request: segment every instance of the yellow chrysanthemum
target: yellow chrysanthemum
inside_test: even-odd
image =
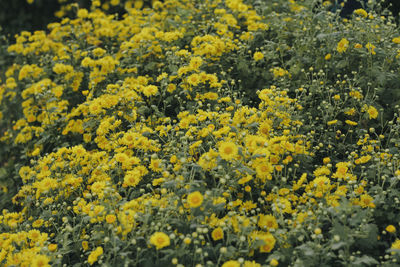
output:
[[[31,266],[34,267],[50,267],[49,260],[49,258],[45,255],[35,255],[33,261],[32,259]]]
[[[349,46],[349,41],[347,39],[343,38],[338,44],[337,47],[337,51],[340,53],[342,53],[346,51]]]
[[[110,224],[114,223],[116,220],[116,216],[112,214],[110,214],[106,216],[106,222]]]
[[[103,254],[103,248],[101,247],[97,247],[96,249],[91,252],[88,258],[88,262],[91,266],[92,265],[99,259],[97,258]]]
[[[148,85],[148,86],[143,87],[143,90],[142,91],[145,96],[148,97],[156,95],[158,93],[158,89],[157,86],[152,85]]]
[[[211,235],[214,241],[216,241],[222,239],[223,239],[224,235],[224,233],[222,229],[223,228],[217,227],[219,228],[215,228],[212,232]]]
[[[157,250],[165,247],[170,245],[170,240],[169,236],[162,232],[155,232],[150,238],[150,243],[155,246]]]
[[[400,37],[396,37],[392,39],[392,42],[398,44],[400,44]]]
[[[203,195],[198,191],[197,191],[190,193],[187,197],[187,202],[189,205],[189,207],[194,208],[201,206],[201,205],[203,201]]]
[[[385,229],[387,232],[392,233],[396,232],[396,230],[395,226],[391,225],[388,225]]]
[[[400,240],[398,239],[396,239],[394,243],[392,243],[391,249],[400,250]]]
[[[375,119],[377,118],[379,113],[378,112],[376,108],[372,106],[368,106],[366,107],[366,111],[368,114],[370,119]]]
[[[233,159],[237,156],[238,152],[238,148],[235,143],[231,142],[221,142],[220,146],[219,147],[219,155],[220,155],[222,159],[228,160],[228,161]]]
[[[368,14],[364,9],[356,9],[354,12],[354,14],[359,15],[365,18],[367,18]]]
[[[258,226],[259,226],[263,229],[269,230],[270,229],[277,229],[278,227],[277,221],[273,215],[267,215],[261,214],[259,215]]]
[[[230,260],[226,262],[220,267],[240,267],[240,263],[238,261],[232,260]]]
[[[127,186],[135,186],[140,182],[142,177],[141,176],[140,171],[136,170],[132,170],[127,172],[124,178],[124,184]]]
[[[255,52],[253,56],[254,60],[257,61],[258,61],[264,58],[264,57],[263,53],[259,52]]]

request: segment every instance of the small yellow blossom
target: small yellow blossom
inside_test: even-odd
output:
[[[374,49],[377,47],[372,44],[368,42],[365,46],[370,54],[375,55],[376,53]]]
[[[345,123],[351,126],[355,126],[359,124],[358,123],[350,120],[345,120]]]
[[[387,232],[392,233],[396,232],[396,230],[395,226],[391,225],[388,225],[385,229]]]
[[[354,12],[354,14],[359,15],[365,18],[367,18],[368,14],[364,9],[356,9]]]
[[[328,120],[327,125],[331,126],[329,125],[333,125],[337,123],[339,121],[336,119],[334,120],[329,121]]]
[[[400,239],[396,239],[395,242],[392,243],[391,249],[400,250]]]
[[[238,261],[232,260],[230,260],[228,261],[221,265],[223,266],[220,267],[240,267],[240,263]]]
[[[94,250],[92,251],[88,257],[88,262],[91,266],[92,265],[99,259],[97,258],[103,254],[103,248],[99,246],[100,247],[98,247]]]
[[[270,266],[278,266],[279,264],[279,263],[276,259],[272,259],[270,262]]]
[[[396,37],[392,39],[392,42],[396,44],[400,44],[400,37]]]
[[[211,235],[214,241],[216,241],[222,239],[223,239],[224,235],[224,233],[222,229],[223,228],[217,227],[219,228],[215,228],[212,232]]]
[[[370,120],[372,117],[372,119],[376,119],[378,115],[378,112],[376,108],[372,106],[368,106],[367,112],[369,116]]]
[[[238,152],[238,148],[235,143],[231,142],[222,142],[219,147],[219,155],[220,155],[222,159],[228,160],[232,160],[233,159],[237,156]]]
[[[264,58],[264,57],[263,53],[259,52],[255,52],[253,56],[254,60],[257,61],[258,61]]]
[[[106,222],[110,224],[114,223],[116,220],[116,216],[112,214],[110,214],[106,216]]]
[[[190,193],[187,197],[187,201],[189,205],[189,207],[194,208],[201,206],[201,205],[203,201],[203,195],[198,191],[197,191]]]
[[[157,250],[165,247],[170,245],[170,240],[169,236],[162,232],[155,232],[150,238],[150,243],[155,246]]]
[[[327,60],[327,61],[331,59],[332,56],[329,52],[326,56],[325,54],[325,60]]]
[[[343,53],[344,52],[348,49],[349,45],[349,41],[346,39],[344,38],[340,40],[337,46],[337,50],[339,53]]]

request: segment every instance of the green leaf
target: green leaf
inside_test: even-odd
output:
[[[348,64],[347,60],[339,60],[341,61],[337,62],[336,67],[338,69],[342,69],[348,66]]]
[[[354,265],[358,265],[362,266],[369,265],[367,266],[372,265],[376,266],[380,263],[378,261],[371,257],[366,255],[361,256],[363,257],[356,258],[353,262]]]
[[[344,242],[339,242],[332,244],[331,247],[333,250],[336,250],[346,245],[346,243]]]

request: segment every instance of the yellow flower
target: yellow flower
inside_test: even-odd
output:
[[[201,57],[195,57],[191,58],[189,65],[190,68],[194,70],[198,70],[201,65],[203,64],[203,61]]]
[[[157,86],[153,85],[150,85],[143,87],[143,91],[142,89],[143,94],[147,97],[153,96],[157,94],[158,90]]]
[[[139,170],[132,170],[127,172],[124,178],[124,184],[127,186],[133,186],[133,187],[137,185],[141,180],[141,175]]]
[[[269,180],[273,179],[272,178],[272,175],[271,175],[274,169],[273,165],[269,162],[265,161],[261,161],[260,163],[256,165],[256,174],[257,178],[261,179],[261,181],[265,182],[267,178]]]
[[[350,93],[349,91],[349,96],[350,96],[356,99],[362,99],[363,97],[363,95],[358,91],[351,91]]]
[[[391,249],[393,249],[400,250],[400,240],[398,239],[396,239],[394,243],[392,243]]]
[[[373,198],[370,196],[366,194],[362,194],[364,195],[361,195],[360,199],[360,203],[359,203],[361,207],[366,208],[366,207],[375,208],[375,204],[371,201],[373,201]]]
[[[222,239],[223,239],[224,235],[224,233],[222,229],[223,228],[217,227],[219,228],[215,228],[212,232],[211,235],[214,241],[216,241]]]
[[[37,228],[41,227],[42,226],[44,221],[42,220],[44,219],[39,219],[37,220],[32,223],[32,227]]]
[[[368,52],[372,54],[373,55],[374,55],[377,53],[373,50],[377,47],[368,42],[365,46],[367,48]]]
[[[96,48],[92,51],[93,53],[96,57],[100,57],[104,55],[106,52],[107,51],[103,49],[98,47],[99,48]]]
[[[28,238],[35,242],[39,240],[37,239],[39,239],[41,235],[40,231],[39,231],[35,229],[34,230],[30,230],[28,233]]]
[[[190,85],[194,86],[196,86],[201,82],[201,78],[199,74],[193,73],[195,74],[191,74],[187,79],[187,81]]]
[[[49,260],[47,256],[45,255],[35,255],[31,263],[31,266],[34,267],[50,267]]]
[[[120,2],[120,0],[111,0],[110,3],[111,5],[115,6],[119,4]]]
[[[351,126],[355,126],[359,124],[358,123],[350,120],[346,120],[345,123]]]
[[[241,178],[241,179],[238,180],[238,184],[244,184],[252,180],[254,178],[250,175],[246,175],[246,176]]]
[[[394,233],[396,230],[395,226],[391,225],[388,225],[385,229],[386,231],[390,233]]]
[[[49,251],[53,252],[57,250],[58,247],[57,244],[49,244],[48,247]]]
[[[160,159],[151,159],[150,168],[152,170],[156,172],[161,172],[162,170],[162,160]]]
[[[327,124],[328,126],[329,124],[329,126],[337,123],[339,121],[337,120],[330,120],[332,121],[328,121]]]
[[[342,53],[346,51],[349,46],[349,41],[347,39],[343,38],[342,38],[340,42],[338,43],[337,47],[337,51],[340,53]]]
[[[101,247],[97,247],[96,249],[91,252],[88,258],[88,263],[91,265],[97,261],[99,256],[101,256],[103,253],[103,248]]]
[[[144,3],[143,0],[138,0],[134,1],[134,8],[137,9],[141,9],[142,8]]]
[[[197,191],[190,193],[187,197],[187,201],[189,205],[189,207],[194,208],[201,206],[201,205],[203,201],[203,195],[198,191]]]
[[[167,89],[168,92],[171,93],[176,90],[176,85],[174,84],[168,84]]]
[[[264,57],[263,53],[259,52],[255,52],[253,56],[254,60],[257,61],[258,61],[264,58]]]
[[[205,170],[210,170],[216,167],[217,167],[216,157],[218,156],[218,153],[212,150],[210,150],[210,151],[203,154],[200,158],[198,162],[199,165]]]
[[[273,259],[270,261],[270,265],[273,266],[278,266],[279,262],[275,259]]]
[[[238,148],[235,143],[231,142],[221,142],[219,146],[219,155],[220,155],[222,159],[228,160],[228,161],[233,159],[237,156],[238,152]]]
[[[369,15],[368,14],[364,9],[356,9],[354,12],[354,14],[359,15],[365,18]]]
[[[86,18],[88,15],[88,11],[85,9],[79,9],[77,13],[77,17],[82,18]]]
[[[253,260],[254,261],[245,261],[243,267],[261,267],[261,264],[258,263]]]
[[[378,115],[378,112],[375,107],[371,106],[368,106],[367,112],[369,115],[370,120],[371,118],[376,119]]]
[[[82,241],[82,247],[84,251],[88,250],[89,248],[89,246],[88,241]]]
[[[264,241],[264,244],[259,247],[261,253],[273,251],[271,250],[274,248],[276,240],[272,234],[265,232],[253,232],[251,235],[251,237],[253,241],[258,239]]]
[[[260,248],[260,252],[270,252],[274,247],[276,241],[274,237],[270,234],[269,233],[264,235],[260,239],[264,241],[264,246],[263,244]]]
[[[318,176],[328,175],[330,174],[330,170],[325,166],[323,166],[318,168],[312,173],[317,177]],[[324,160],[325,162],[325,159]]]
[[[329,53],[325,56],[325,60],[327,60],[327,61],[331,59],[331,54]]]
[[[110,214],[106,216],[106,222],[110,224],[114,223],[116,220],[116,216],[112,214]]]
[[[348,166],[349,165],[348,162],[340,162],[336,164],[336,167],[337,169],[335,173],[332,177],[334,178],[341,179],[346,179],[347,176]]]
[[[400,44],[400,37],[396,37],[392,39],[392,42],[398,44]]]
[[[322,230],[320,228],[316,228],[314,231],[315,234],[318,235],[322,233]]]
[[[240,267],[240,263],[238,261],[232,260],[230,260],[226,262],[220,267]]]
[[[150,243],[154,245],[155,246],[157,250],[165,247],[170,245],[170,238],[165,233],[161,232],[155,232],[150,238]]]
[[[273,229],[277,229],[278,227],[278,225],[274,216],[272,215],[268,215],[260,214],[259,216],[258,225],[263,229],[267,228],[266,229],[268,230],[272,228]]]
[[[276,67],[272,69],[271,70],[273,74],[275,79],[276,78],[283,77],[283,76],[288,75],[290,78],[290,75],[288,71],[284,69],[279,67]]]

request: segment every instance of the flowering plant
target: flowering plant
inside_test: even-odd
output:
[[[381,16],[377,1],[370,1],[368,8],[355,11],[351,19],[343,19],[329,10],[330,0],[314,11],[313,1],[247,1],[237,0],[215,1],[153,1],[151,8],[138,1],[93,1],[90,8],[77,7],[72,18],[62,16],[62,20],[48,25],[48,31],[21,32],[14,43],[7,46],[7,56],[13,60],[1,74],[0,95],[0,182],[2,199],[0,221],[0,263],[6,266],[93,265],[116,266],[310,266],[393,265],[400,259],[399,223],[400,127],[397,84],[399,31],[392,18]],[[126,8],[123,16],[112,14],[107,4]]]

